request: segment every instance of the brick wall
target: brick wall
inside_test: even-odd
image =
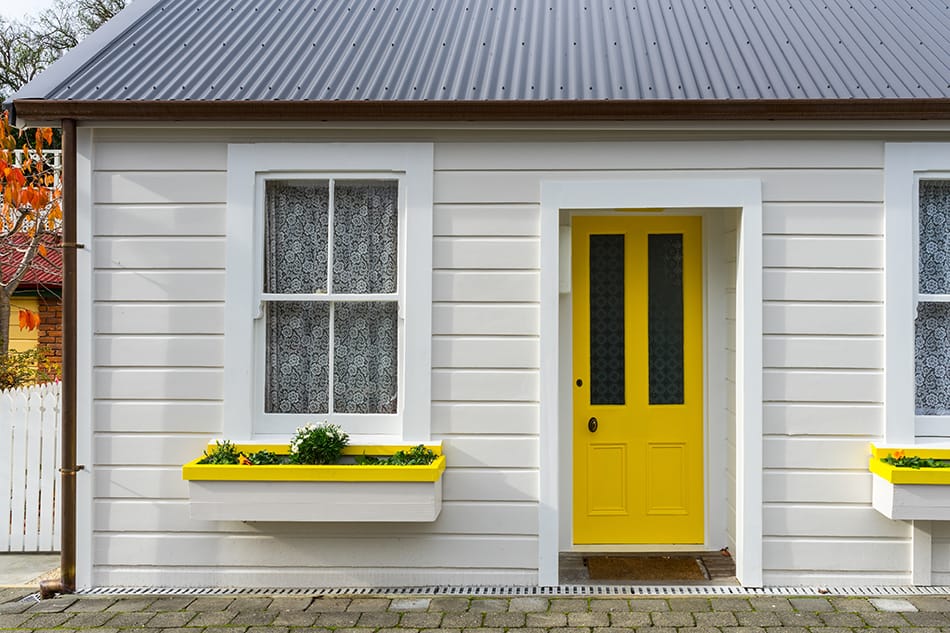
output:
[[[62,361],[62,303],[60,297],[42,296],[39,299],[39,308],[40,324],[38,330],[38,344],[50,350],[50,360],[61,365]]]

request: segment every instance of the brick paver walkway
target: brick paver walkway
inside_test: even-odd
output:
[[[0,633],[373,633],[648,633],[950,633],[950,596],[894,596],[887,598],[828,597],[550,597],[469,598],[465,597],[268,597],[234,596],[196,597],[85,597],[67,596],[36,603],[16,601],[0,604]]]

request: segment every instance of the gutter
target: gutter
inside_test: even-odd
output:
[[[151,100],[63,100],[19,97],[13,100],[17,117],[35,125],[68,118],[85,121],[318,121],[569,121],[867,121],[950,120],[950,102],[947,98],[879,99],[776,99],[730,100],[696,99],[669,100],[655,99],[627,100],[513,100],[500,101],[422,100],[299,101]]]
[[[85,467],[76,464],[77,413],[77,375],[76,370],[77,316],[76,249],[83,246],[76,244],[77,229],[76,224],[77,199],[76,164],[77,151],[76,134],[76,120],[63,118],[61,125],[62,129],[63,167],[63,287],[62,399],[60,491],[61,553],[60,580],[44,581],[40,583],[40,596],[44,599],[75,592],[76,557],[76,474]]]

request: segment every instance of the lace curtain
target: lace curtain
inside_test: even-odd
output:
[[[950,303],[921,301],[918,305],[917,318],[915,325],[915,353],[916,411],[918,415],[950,415],[950,314]],[[921,181],[919,195],[919,293],[924,294],[950,294],[950,210],[950,181]]]
[[[326,181],[269,181],[266,189],[265,292],[290,294],[317,293],[358,294],[389,294],[397,291],[398,229],[398,190],[396,181],[339,181],[333,184],[333,220],[330,228],[330,183]],[[273,413],[329,413],[331,390],[334,413],[396,413],[398,376],[398,309],[395,301],[339,302],[272,302],[267,307],[265,411]],[[327,280],[328,254],[327,236],[333,234],[333,262],[331,279]]]

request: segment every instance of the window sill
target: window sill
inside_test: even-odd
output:
[[[908,456],[941,459],[950,459],[950,448],[935,448],[921,446],[902,448],[891,447],[887,448],[876,447],[872,443],[869,469],[872,474],[872,507],[888,518],[902,520],[950,520],[950,476],[950,468],[923,468],[917,469],[893,466],[879,460],[900,449]]]
[[[281,522],[419,522],[434,521],[440,513],[442,497],[442,475],[445,469],[445,458],[439,445],[428,446],[438,454],[436,461],[427,466],[333,465],[317,466],[295,465],[255,466],[198,464],[199,458],[182,466],[182,478],[188,482],[190,512],[193,519],[218,521]],[[344,450],[344,455],[390,455],[404,446],[351,445]],[[266,445],[238,444],[237,449],[248,452],[266,449],[275,452],[286,450],[286,445]]]

